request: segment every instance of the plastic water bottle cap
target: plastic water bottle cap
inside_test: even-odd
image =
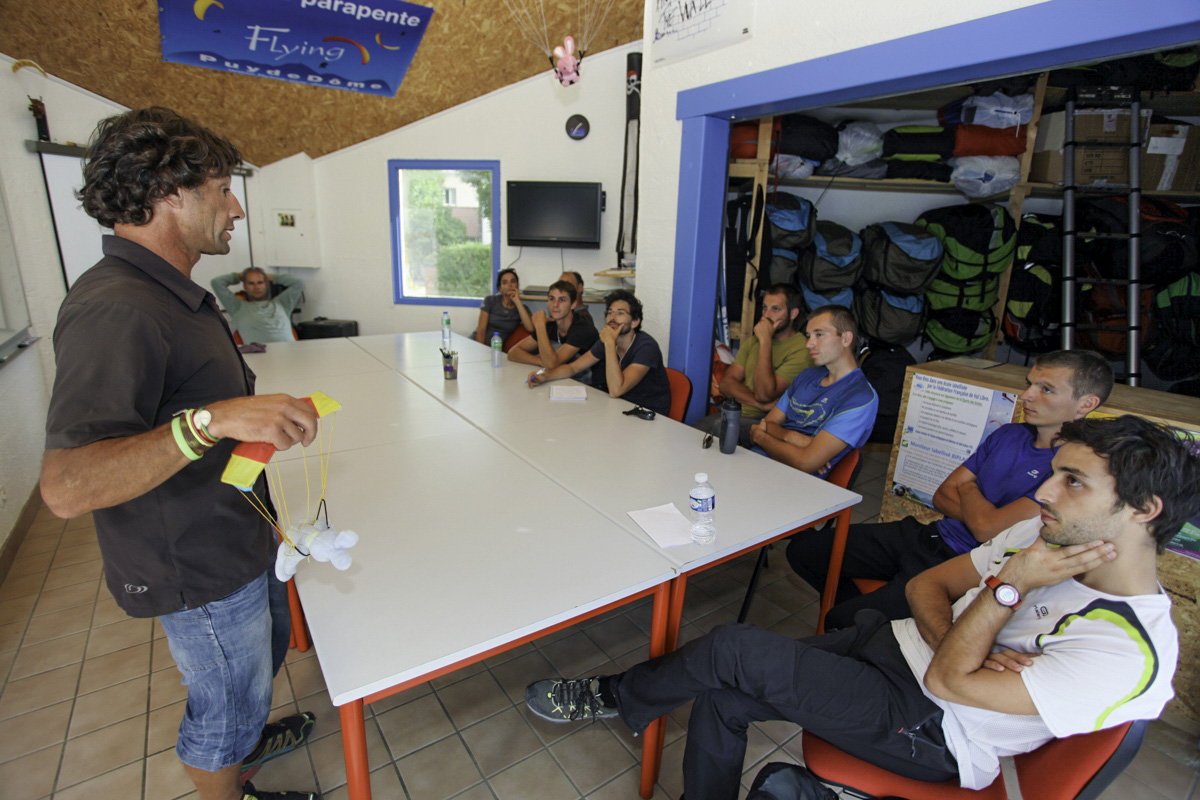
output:
[[[698,483],[704,483],[708,481],[708,477],[706,473],[695,473],[695,481]]]

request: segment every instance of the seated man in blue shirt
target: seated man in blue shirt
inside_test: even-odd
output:
[[[305,285],[302,279],[286,274],[270,276],[259,267],[251,267],[239,273],[235,272],[212,278],[211,285],[213,292],[232,319],[234,328],[245,344],[296,340],[290,316],[300,300]],[[240,298],[227,287],[242,283],[247,299]],[[271,297],[271,283],[285,288],[277,296]]]
[[[573,377],[586,370],[591,370],[591,385],[615,398],[621,398],[662,414],[669,413],[671,399],[669,382],[659,346],[653,338],[642,330],[642,304],[631,291],[620,289],[606,295],[606,324],[599,332],[599,340],[587,351],[573,361],[548,370],[544,369],[530,374],[526,382],[531,388],[548,381]]]
[[[857,365],[857,325],[849,310],[842,306],[830,305],[813,310],[806,323],[807,347],[815,366],[802,371],[763,420],[752,429],[751,438],[757,449],[775,459],[823,479],[850,449],[861,447],[867,440],[873,427],[878,407],[878,396]]]
[[[587,352],[597,342],[598,334],[590,318],[580,316],[575,309],[576,289],[573,283],[561,280],[549,286],[547,309],[535,312],[532,317],[534,328],[533,335],[516,343],[508,352],[508,360],[520,363],[539,365],[546,370],[574,360],[580,353]]]
[[[1050,473],[1050,462],[1058,448],[1054,444],[1063,423],[1082,418],[1103,403],[1113,387],[1113,373],[1102,357],[1085,349],[1047,353],[1037,358],[1027,377],[1028,389],[1020,396],[1026,422],[1005,424],[985,439],[969,458],[949,475],[934,494],[934,506],[946,516],[926,526],[910,516],[895,522],[852,525],[849,530],[835,607],[826,615],[827,630],[849,626],[858,610],[873,607],[893,620],[911,615],[905,592],[907,582],[920,572],[970,550],[1018,522],[1038,516],[1038,506],[1033,494]],[[820,593],[825,584],[834,534],[831,530],[801,532],[790,540],[786,556],[795,571]],[[850,578],[885,580],[888,585],[862,596]]]

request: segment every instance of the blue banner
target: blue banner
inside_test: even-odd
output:
[[[228,72],[391,97],[395,95],[428,26],[433,9],[399,0],[372,0],[358,3],[345,0],[159,0],[163,60]]]

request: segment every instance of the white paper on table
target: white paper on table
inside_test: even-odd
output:
[[[550,388],[550,400],[586,401],[587,397],[586,388],[581,385],[552,385]]]
[[[647,509],[626,512],[663,549],[691,543],[691,523],[673,504],[669,503],[664,505]]]

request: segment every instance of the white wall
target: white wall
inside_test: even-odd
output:
[[[624,143],[626,52],[641,50],[639,43],[586,57],[579,84],[563,88],[546,72],[388,134],[313,161],[322,269],[303,276],[309,281],[304,318],[314,315],[357,319],[362,334],[436,329],[444,307],[393,303],[387,159],[462,159],[499,161],[501,186],[500,261],[502,268],[517,259],[518,249],[504,245],[504,182],[508,180],[560,180],[601,181],[607,196],[607,209],[603,216],[601,249],[597,251],[566,249],[526,248],[514,265],[524,285],[551,283],[564,269],[581,271],[587,286],[616,288],[618,281],[593,277],[594,272],[614,267]],[[566,119],[577,112],[591,121],[591,134],[583,141],[570,141],[565,132]],[[478,311],[455,306],[451,311],[454,330],[466,334],[474,331]],[[303,196],[304,186],[294,173],[282,178],[285,188]],[[272,166],[263,170],[263,180],[274,179]],[[267,192],[281,192],[277,182]]]
[[[875,0],[756,0],[756,17],[752,38],[737,45],[653,67],[653,45],[647,47],[643,81],[638,277],[637,293],[646,310],[646,322],[667,352],[674,263],[675,217],[678,200],[681,124],[675,117],[678,92],[742,76],[1037,4],[1043,0],[929,0],[920,4]],[[654,2],[646,2],[644,41],[653,42]]]

